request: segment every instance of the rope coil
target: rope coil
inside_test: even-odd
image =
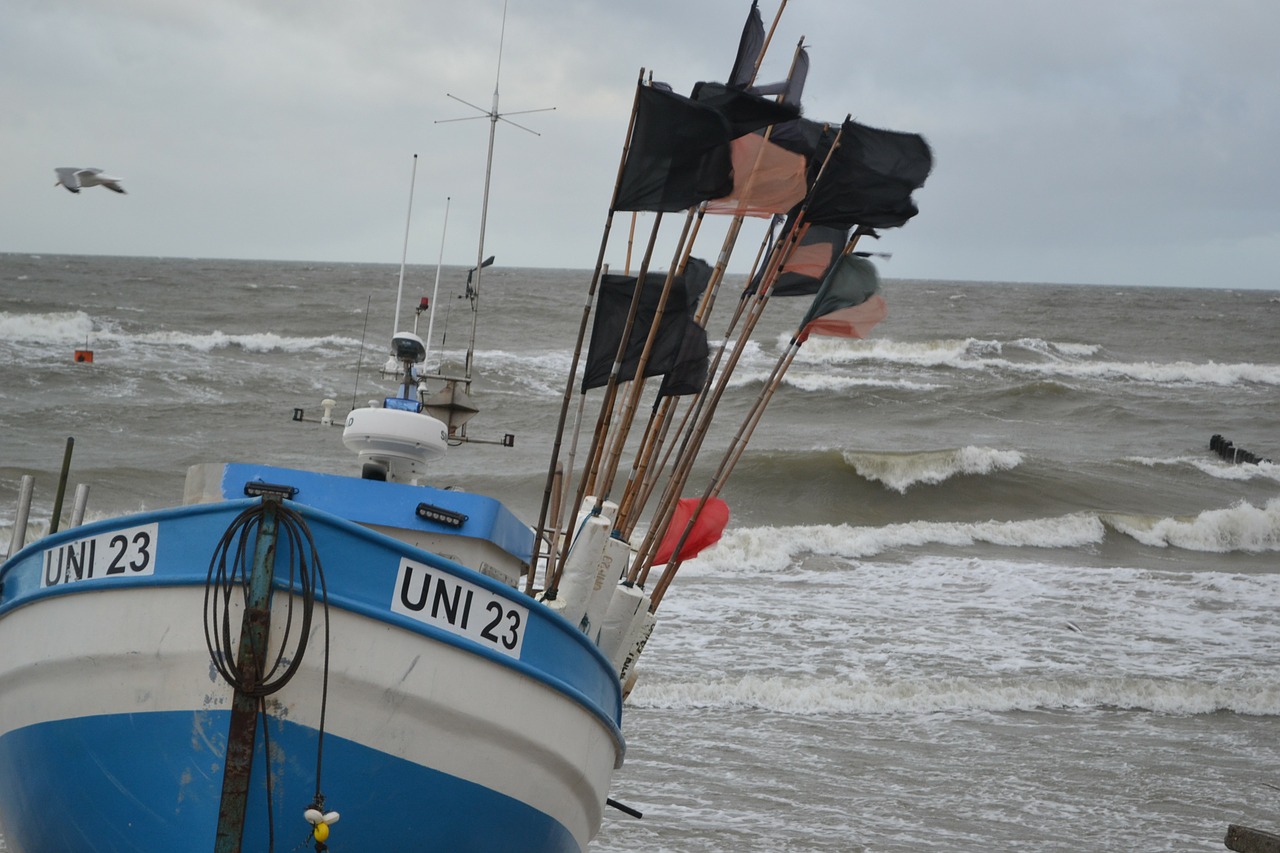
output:
[[[233,641],[231,612],[237,596],[243,607],[248,608],[249,581],[254,549],[261,528],[265,503],[259,503],[247,508],[236,517],[220,539],[210,564],[205,591],[205,637],[211,660],[222,678],[235,689],[253,697],[265,697],[282,689],[295,675],[305,655],[309,641],[317,589],[327,609],[327,591],[319,556],[310,530],[299,512],[281,504],[277,506],[278,542],[285,542],[287,577],[284,588],[291,591],[297,588],[297,595],[288,595],[284,610],[284,626],[276,654],[252,684],[236,661],[237,642]],[[258,659],[263,659],[266,650],[253,649]],[[327,672],[328,621],[326,617],[326,668]]]

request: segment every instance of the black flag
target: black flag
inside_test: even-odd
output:
[[[657,86],[641,86],[638,95],[638,110],[613,210],[670,212],[684,210],[706,200],[728,194],[732,188],[732,170],[730,148],[731,133],[728,121],[719,110]]]
[[[694,382],[701,388],[702,380],[685,374],[690,370],[696,371],[696,362],[702,360],[704,377],[707,354],[705,332],[691,319],[710,278],[711,269],[702,259],[690,258],[684,275],[676,276],[669,293],[644,375],[648,377],[679,372],[670,382],[681,387]],[[582,390],[605,386],[616,357],[637,282],[636,276],[606,275],[601,280],[592,334],[584,369]],[[632,327],[618,377],[619,382],[633,380],[666,279],[666,273],[648,273],[645,279],[637,315]],[[690,393],[682,390],[670,390],[671,394]]]

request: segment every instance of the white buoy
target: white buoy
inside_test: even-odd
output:
[[[607,568],[604,564],[605,546],[610,537],[611,522],[599,516],[589,516],[582,523],[571,546],[560,577],[553,608],[575,625],[579,625],[587,613],[593,593],[602,581],[601,577]]]
[[[656,624],[656,616],[645,608],[638,615],[632,625],[624,644],[626,654],[619,675],[620,680],[625,684],[633,673],[636,662],[652,633]]]
[[[631,552],[628,544],[622,539],[611,536],[604,544],[603,552],[591,594],[581,626],[583,630],[593,641],[597,641],[616,585],[626,572]]]
[[[625,648],[624,643],[641,610],[647,610],[649,599],[643,589],[632,584],[622,583],[614,587],[603,622],[597,644],[603,654],[613,663],[615,672],[620,671],[625,658]]]
[[[575,528],[580,525],[587,516],[594,514],[597,500],[594,496],[586,496],[583,500],[576,517]],[[616,517],[619,505],[615,502],[606,500],[601,503],[601,510],[597,515],[604,518],[612,525]]]

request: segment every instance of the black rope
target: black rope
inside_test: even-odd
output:
[[[289,592],[284,609],[284,625],[277,653],[252,684],[236,662],[237,643],[232,640],[231,608],[238,590],[243,607],[249,606],[249,581],[266,499],[243,510],[227,528],[214,551],[205,586],[204,623],[206,643],[212,663],[224,680],[236,690],[256,699],[263,728],[266,761],[271,762],[266,697],[281,690],[297,673],[308,647],[318,591],[324,618],[322,689],[317,744],[315,803],[323,804],[321,776],[329,678],[330,628],[327,586],[314,538],[301,513],[281,503],[276,505],[277,553],[286,556],[287,580],[281,586]],[[271,771],[266,772],[269,849],[273,849],[274,837],[271,798]],[[254,648],[254,660],[263,657]]]

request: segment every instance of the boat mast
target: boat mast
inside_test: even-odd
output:
[[[470,295],[472,311],[472,328],[465,360],[464,373],[468,392],[471,384],[475,341],[478,322],[478,302],[483,266],[485,237],[495,136],[497,123],[499,116],[499,89],[502,53],[504,44],[507,4],[504,0],[503,20],[501,29],[494,91],[488,117],[490,123],[480,225],[475,268],[475,283]]]
[[[474,272],[475,281],[469,292],[473,315],[472,329],[465,362],[465,384],[469,392],[472,379],[472,368],[474,356],[474,346],[478,321],[478,302],[482,272],[485,262],[484,249],[494,145],[497,122],[501,120],[536,136],[541,136],[537,132],[509,120],[506,116],[554,110],[554,107],[503,113],[499,111],[499,89],[502,54],[505,38],[505,28],[508,3],[504,0],[503,17],[494,90],[490,109],[486,110],[448,93],[447,96],[481,112],[490,122],[480,228]],[[463,119],[446,119],[435,123],[466,120],[480,116]]]

